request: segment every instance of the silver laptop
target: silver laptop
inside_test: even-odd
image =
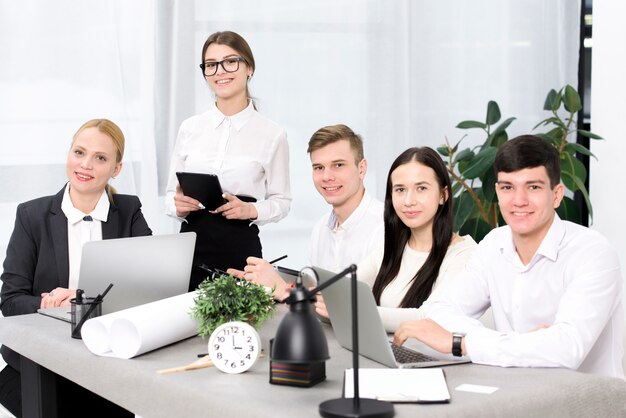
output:
[[[394,368],[413,368],[436,367],[471,362],[465,358],[455,359],[445,359],[432,357],[404,346],[399,347],[392,344],[386,332],[370,287],[365,283],[357,280],[357,289],[359,333],[359,354],[384,365]],[[325,289],[322,293],[335,335],[342,347],[352,351],[351,279],[348,275]],[[321,285],[335,275],[335,273],[316,267],[314,267]]]
[[[185,293],[188,289],[196,236],[195,232],[186,232],[177,234],[146,236],[86,242],[83,247],[79,277],[79,288],[84,290],[85,297],[95,297],[105,291],[109,284],[113,283],[102,304],[102,315]],[[69,306],[54,308],[38,309],[39,313],[70,322]]]

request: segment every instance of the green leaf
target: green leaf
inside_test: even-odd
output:
[[[554,124],[564,130],[566,129],[566,127],[564,123],[559,117],[554,116],[546,119],[540,122],[536,125],[534,126],[532,130],[534,130],[538,127],[542,125]]]
[[[492,168],[497,150],[495,147],[487,147],[479,152],[473,159],[465,164],[460,164],[459,169],[464,177],[468,179],[474,179],[483,175],[488,169]]]
[[[460,229],[459,232],[460,235],[470,235],[476,242],[480,242],[492,229],[490,225],[480,218],[471,218],[464,223]]]
[[[571,113],[575,113],[582,109],[581,99],[577,91],[570,85],[566,85],[564,89],[563,103],[566,110]]]
[[[458,153],[455,158],[454,160],[454,164],[461,161],[469,161],[476,155],[473,151],[468,148],[466,148]]]
[[[470,216],[474,209],[475,203],[470,194],[466,190],[461,193],[459,197],[455,199],[454,204],[454,230],[458,231]]]
[[[511,117],[502,122],[489,136],[486,141],[486,144],[490,144],[487,146],[495,146],[494,142],[495,138],[499,137],[509,126],[516,118],[515,117]]]
[[[497,178],[495,171],[492,169],[486,171],[482,177],[480,178],[482,186],[482,191],[484,198],[486,202],[494,203],[497,202],[497,198],[496,194],[495,185]]]
[[[578,129],[577,132],[583,136],[584,136],[591,139],[601,140],[605,138],[586,130]]]
[[[546,97],[544,104],[543,109],[548,111],[553,110],[554,103],[556,99],[557,94],[556,90],[552,89],[551,89]]]
[[[461,129],[466,129],[477,128],[486,129],[487,126],[483,123],[478,121],[469,120],[465,121],[462,121],[455,127]]]
[[[579,209],[575,202],[571,198],[564,196],[559,207],[555,210],[561,219],[581,224],[581,217]]]
[[[442,155],[446,157],[450,156],[449,155],[449,149],[447,145],[442,145],[444,146],[437,147],[437,151]]]
[[[495,134],[491,134],[487,139],[484,144],[483,147],[484,148],[491,146],[498,148],[508,140],[508,135],[505,131],[499,132],[495,132],[494,130]]]
[[[578,184],[584,184],[587,176],[587,170],[582,162],[568,153],[564,153],[562,156],[563,160],[561,164],[561,175],[563,182],[570,191],[578,191]],[[565,174],[569,177],[564,177],[563,174]]]
[[[563,130],[560,128],[556,127],[546,133],[541,133],[536,135],[551,143],[555,146],[557,146],[561,143],[563,135]]]
[[[561,103],[562,99],[562,95],[561,91],[559,91],[554,98],[554,100],[552,104],[551,110],[555,112],[560,108]]]
[[[565,146],[564,148],[569,151],[572,151],[572,153],[575,153],[594,157],[597,161],[597,157],[589,150],[585,147],[577,143],[570,143],[568,142]]]
[[[494,101],[489,101],[488,103],[486,119],[486,124],[488,125],[492,125],[496,123],[500,120],[501,116],[500,110],[498,104]]]

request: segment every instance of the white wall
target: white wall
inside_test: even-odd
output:
[[[595,0],[593,6],[592,88],[591,109],[591,129],[606,139],[605,141],[594,141],[591,145],[591,149],[599,161],[592,160],[590,171],[590,192],[594,211],[593,228],[604,234],[616,248],[620,257],[623,279],[626,268],[626,242],[625,238],[626,226],[623,213],[626,205],[626,196],[623,190],[623,157],[626,153],[625,130],[623,126],[626,91],[626,42],[626,27],[623,22],[626,17],[626,2],[610,0]]]
[[[593,7],[592,91],[591,106],[591,129],[605,138],[605,141],[593,141],[590,148],[599,161],[592,160],[590,171],[590,191],[594,211],[593,228],[603,233],[618,250],[621,258],[622,274],[626,265],[626,250],[624,210],[626,205],[626,196],[623,190],[623,156],[626,156],[626,131],[624,127],[624,118],[626,90],[626,42],[626,27],[623,22],[626,17],[626,2],[607,0],[595,0]]]

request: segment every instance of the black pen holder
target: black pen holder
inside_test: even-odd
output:
[[[81,339],[81,329],[83,324],[89,319],[96,317],[101,316],[102,312],[102,300],[95,302],[95,298],[89,297],[83,297],[81,303],[77,303],[75,298],[70,300],[71,308],[71,336],[74,338]],[[82,320],[87,315],[89,316],[83,320]]]

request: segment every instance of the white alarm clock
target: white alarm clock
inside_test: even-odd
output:
[[[244,322],[233,321],[225,323],[216,328],[209,338],[208,347],[208,353],[214,365],[220,370],[227,373],[240,373],[244,372],[253,366],[260,354],[261,348],[261,342],[260,337],[254,327]]]

